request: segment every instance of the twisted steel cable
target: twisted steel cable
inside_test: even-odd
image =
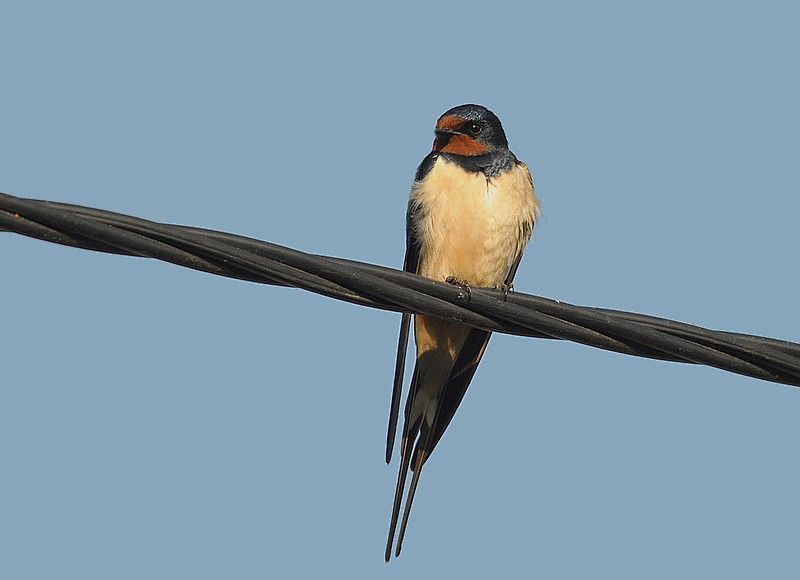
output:
[[[55,243],[108,253],[153,258],[209,273],[260,283],[295,287],[364,306],[386,310],[425,314],[457,320],[485,330],[538,338],[561,339],[634,356],[704,365],[777,383],[800,386],[800,344],[752,335],[711,330],[662,318],[621,311],[573,305],[518,292],[505,294],[495,289],[474,288],[470,291],[401,271],[356,261],[311,254],[242,236],[207,229],[159,223],[117,213],[81,206],[22,198],[0,193],[0,229]]]

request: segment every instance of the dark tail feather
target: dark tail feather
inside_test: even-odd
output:
[[[420,478],[428,447],[431,442],[432,429],[423,426],[422,432],[419,437],[414,454],[414,463],[412,480],[407,498],[395,553],[395,556],[399,556],[401,550],[417,486]]]
[[[403,494],[404,489],[413,447],[413,441],[404,435],[401,442],[401,461],[399,469],[389,531],[385,553],[385,561],[388,562],[391,557],[392,548],[396,531]]]
[[[387,434],[387,440],[385,456],[387,465],[390,463],[396,434],[403,380],[411,318],[411,315],[404,313],[402,317],[398,342],[394,379]]]
[[[389,531],[384,561],[388,562],[391,556],[392,547],[394,540],[408,472],[412,456],[423,419],[423,417],[419,417],[412,424],[411,411],[418,388],[418,366],[415,367],[405,407],[403,433],[401,444],[401,457]]]

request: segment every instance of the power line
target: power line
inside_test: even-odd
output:
[[[81,206],[22,198],[0,193],[0,229],[55,243],[102,252],[153,258],[209,273],[260,283],[295,287],[372,308],[425,314],[453,319],[487,330],[537,338],[562,339],[634,356],[705,365],[777,383],[800,386],[800,344],[751,335],[711,330],[657,317],[621,311],[573,305],[513,291],[506,297],[499,290],[474,288],[468,293],[457,287],[393,269],[355,261],[312,254],[242,236],[212,230],[154,222],[127,215]]]

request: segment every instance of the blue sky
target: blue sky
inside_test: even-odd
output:
[[[0,499],[0,576],[7,578],[218,578],[309,577],[341,572],[352,578],[434,577],[793,578],[797,575],[800,391],[706,368],[636,359],[572,344],[496,336],[450,429],[423,476],[402,557],[386,566],[382,558],[396,467],[383,464],[383,448],[398,317],[301,292],[218,278],[154,261],[90,253],[5,234],[0,235],[3,311],[0,353]],[[544,211],[515,282],[518,290],[576,303],[649,313],[711,327],[799,341],[797,250],[800,245],[797,163],[800,150],[797,9],[779,3],[565,3],[546,5],[439,3],[360,6],[152,3],[127,6],[80,3],[5,4],[0,10],[0,192],[106,208],[156,220],[233,231],[312,252],[400,267],[403,258],[405,206],[414,169],[431,145],[435,119],[450,106],[473,101],[489,106],[502,118],[513,151],[532,168]]]

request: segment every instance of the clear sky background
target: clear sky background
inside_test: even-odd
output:
[[[555,341],[495,336],[459,413],[425,471],[401,559],[384,564],[383,551],[396,470],[382,459],[399,315],[351,306],[304,292],[224,279],[149,260],[97,254],[0,233],[0,466],[0,577],[11,579],[242,578],[798,578],[800,391],[707,368],[638,359]],[[570,302],[644,312],[712,327],[800,341],[798,254],[800,246],[798,12],[787,3],[573,3],[529,4],[425,2],[347,6],[169,3],[26,3],[4,3],[0,13],[0,192],[105,208],[161,221],[228,230],[309,251],[399,267],[403,259],[406,199],[415,168],[432,144],[434,120],[447,108],[467,102],[485,103],[501,117],[514,152],[531,166],[544,213],[516,279],[516,289]]]

